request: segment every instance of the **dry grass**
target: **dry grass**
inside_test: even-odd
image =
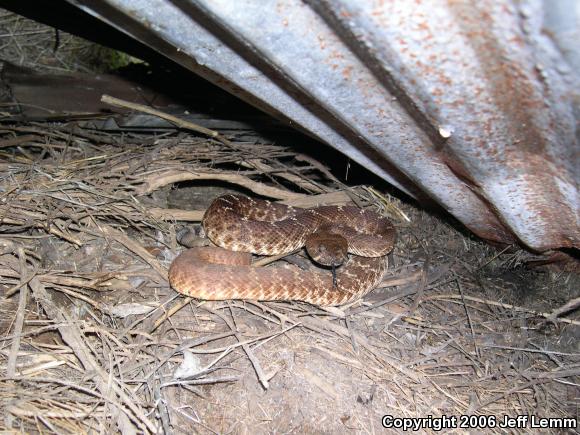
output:
[[[30,68],[38,72],[57,74],[72,72],[101,73],[138,61],[130,56],[88,41],[52,27],[39,23],[0,8],[0,59],[24,67]]]
[[[578,331],[576,325],[559,320],[553,325],[540,320],[550,313],[549,305],[519,307],[520,295],[506,285],[506,272],[521,274],[514,285],[557,289],[560,296],[551,305],[562,305],[574,292],[574,277],[522,270],[523,254],[514,250],[502,253],[466,236],[436,218],[368,188],[343,186],[319,162],[298,160],[291,150],[271,145],[224,142],[224,138],[202,139],[174,131],[165,135],[127,134],[120,137],[64,125],[4,125],[0,133],[1,164],[0,197],[1,232],[0,281],[5,320],[0,326],[1,379],[0,383],[1,429],[61,433],[97,431],[204,433],[381,431],[381,416],[504,415],[577,416],[579,356],[576,340],[567,347],[561,338]],[[343,202],[349,198],[387,213],[398,225],[400,236],[385,290],[376,290],[363,301],[340,309],[326,310],[299,303],[224,302],[202,304],[176,295],[166,283],[167,266],[178,251],[175,236],[183,221],[198,221],[211,197],[236,186],[293,203]]]

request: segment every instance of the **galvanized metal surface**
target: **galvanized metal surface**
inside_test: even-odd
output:
[[[575,1],[530,1],[490,0],[478,2],[451,2],[444,0],[317,0],[235,0],[69,0],[254,105],[305,130],[354,159],[415,198],[430,196],[480,237],[501,242],[519,242],[536,251],[565,247],[580,247],[579,196],[580,160],[577,121],[580,111],[579,45],[570,44],[567,35],[578,35],[580,7]]]

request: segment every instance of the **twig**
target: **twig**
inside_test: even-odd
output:
[[[120,243],[128,249],[139,256],[148,264],[166,281],[168,280],[167,272],[166,268],[161,265],[146,249],[141,246],[141,244],[125,235],[124,233],[106,224],[100,223],[98,227],[104,235]]]
[[[225,181],[242,186],[252,191],[257,194],[277,199],[286,200],[302,199],[305,195],[284,190],[255,181],[248,177],[239,173],[220,172],[180,171],[172,170],[164,173],[143,177],[141,181],[144,183],[143,187],[138,188],[137,191],[140,195],[148,194],[155,191],[164,186],[184,181],[201,180],[218,180]]]
[[[28,286],[25,282],[26,266],[26,259],[23,247],[16,247],[20,262],[21,288],[19,295],[19,301],[14,328],[14,338],[12,342],[6,368],[6,373],[8,377],[14,377],[16,373],[16,363],[20,347],[22,330],[23,330],[28,293]],[[12,428],[13,420],[13,414],[7,413],[5,417],[5,423],[7,428]]]
[[[33,135],[25,135],[23,136],[18,136],[13,138],[0,140],[0,149],[14,146],[24,144],[22,143],[30,142],[34,140],[39,139],[39,136]]]
[[[207,385],[219,383],[234,382],[238,381],[241,378],[233,376],[227,376],[222,378],[208,378],[188,380],[183,380],[171,381],[163,383],[160,387],[165,387],[175,385]]]
[[[346,314],[346,316],[352,316],[368,311],[373,310],[387,304],[399,299],[409,296],[417,292],[417,286],[410,286],[407,288],[400,292],[395,295],[390,296],[369,306],[360,307],[349,311]]]
[[[377,289],[406,285],[411,284],[417,281],[422,279],[423,275],[423,268],[410,273],[404,276],[400,276],[383,278],[383,280],[377,285]]]
[[[355,338],[351,324],[350,317],[346,316],[344,317],[346,329],[348,330],[351,343],[354,352],[357,354],[359,353],[359,347]]]
[[[171,432],[170,422],[168,409],[165,397],[162,395],[161,388],[158,383],[154,388],[154,396],[161,421],[162,426],[164,434],[170,434]]]
[[[565,304],[558,308],[554,310],[550,314],[547,318],[548,321],[555,321],[558,316],[562,314],[573,310],[579,307],[580,307],[580,297],[579,297],[569,301]]]
[[[160,325],[177,312],[190,303],[193,299],[190,297],[186,297],[173,306],[159,318],[155,322],[153,326],[150,331],[151,332],[155,331]]]
[[[5,292],[5,296],[6,298],[10,297],[20,290],[22,288],[26,286],[36,275],[37,271],[35,270],[30,273],[28,277],[21,276],[20,282],[16,285]]]
[[[505,252],[511,248],[513,248],[513,246],[511,245],[509,245],[507,246],[499,252],[497,253],[493,256],[487,261],[476,269],[476,270],[480,270],[482,269],[490,263],[500,256]]]
[[[365,185],[364,189],[368,192],[374,197],[379,199],[380,201],[388,211],[394,215],[397,215],[403,221],[410,223],[411,219],[398,207],[393,204],[392,201],[387,200],[387,198],[382,194],[375,189],[371,187],[366,187]]]
[[[481,354],[475,338],[475,334],[473,324],[469,310],[468,306],[465,302],[465,296],[460,282],[457,278],[456,282],[463,304],[471,334],[472,343],[475,350],[476,355],[481,359]]]
[[[172,221],[201,222],[205,211],[195,210],[167,209],[155,208],[151,208],[146,211],[152,216],[157,219]]]
[[[334,192],[304,196],[300,198],[288,199],[281,201],[282,203],[296,207],[304,208],[315,207],[321,205],[338,205],[350,203],[351,199],[345,191],[336,191]]]
[[[211,310],[210,312],[214,313],[222,319],[228,326],[232,331],[236,331],[234,335],[240,344],[247,356],[250,361],[263,388],[267,390],[269,387],[269,383],[267,378],[263,370],[259,361],[255,356],[248,344],[244,343],[243,337],[239,333],[235,324],[229,321],[226,317],[215,311]],[[228,304],[228,308],[233,320],[234,317],[232,308]]]
[[[62,231],[54,226],[59,223],[62,224],[62,222],[58,219],[53,221],[55,225],[47,225],[46,223],[48,220],[46,216],[38,213],[27,213],[30,218],[34,219],[32,226],[44,230],[77,246],[82,246],[82,242],[78,239]],[[28,223],[26,219],[15,219],[8,217],[2,217],[2,222],[6,224],[17,225],[22,226]]]
[[[152,115],[168,121],[179,127],[197,132],[213,138],[217,138],[221,135],[218,132],[181,119],[172,115],[167,114],[163,112],[144,105],[130,102],[107,95],[103,95],[100,100],[103,102],[118,107],[131,109]]]
[[[539,384],[544,383],[550,381],[547,379],[535,379],[521,385],[517,385],[514,387],[502,393],[496,395],[487,400],[480,404],[473,410],[473,414],[474,413],[481,409],[510,395]]]
[[[296,174],[288,168],[284,168],[277,170],[265,163],[260,159],[248,159],[249,164],[244,162],[240,162],[240,166],[249,166],[265,173],[275,173],[280,177],[285,179],[300,187],[308,192],[319,193],[324,193],[328,191],[328,188],[326,188],[300,174]],[[333,179],[332,175],[329,179]]]
[[[133,414],[128,413],[127,409],[115,406],[114,415],[120,430],[124,434],[135,433],[135,428],[132,421],[137,423],[142,431],[156,432],[156,428],[149,420],[142,411],[120,387],[114,382],[109,384],[109,377],[112,375],[105,372],[93,357],[91,352],[82,339],[82,333],[74,323],[65,313],[57,309],[50,296],[41,283],[35,277],[30,283],[35,299],[41,303],[44,309],[51,318],[57,322],[68,323],[68,327],[60,327],[59,331],[63,339],[70,347],[81,362],[86,370],[94,370],[97,374],[95,380],[99,389],[104,396],[109,397],[113,394],[112,401],[115,402],[115,395],[118,395],[123,404],[131,410]]]
[[[419,282],[417,285],[417,294],[414,299],[413,303],[407,312],[414,313],[417,309],[424,295],[424,293],[427,283],[427,276],[430,262],[428,257],[423,263],[421,269],[421,273]]]
[[[439,295],[428,296],[421,301],[423,302],[435,300],[462,299],[489,305],[496,306],[521,312],[529,313],[538,316],[547,318],[551,317],[551,313],[545,313],[513,305],[470,296],[464,296],[453,294],[443,294]],[[566,323],[580,326],[580,321],[578,321],[566,318],[558,318],[560,317],[554,319],[554,321]]]
[[[235,331],[229,331],[226,332],[198,338],[194,339],[187,339],[166,354],[166,356],[160,359],[153,368],[146,373],[144,377],[145,379],[149,379],[152,376],[166,363],[176,354],[185,350],[189,350],[195,347],[214,341],[229,337],[235,334]],[[219,350],[223,352],[223,349]]]
[[[575,357],[580,356],[580,353],[569,353],[563,352],[553,351],[542,349],[534,349],[517,347],[505,346],[489,344],[482,344],[483,347],[500,349],[504,350],[508,350],[521,352],[536,353],[548,355],[569,356],[573,356]]]

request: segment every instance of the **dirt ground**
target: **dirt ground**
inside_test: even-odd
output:
[[[384,185],[359,173],[356,184],[344,179],[344,171],[282,145],[205,138],[188,130],[103,132],[67,122],[13,122],[4,118],[0,130],[0,433],[400,433],[397,428],[383,428],[384,417],[427,419],[421,433],[435,433],[437,419],[457,417],[445,433],[507,433],[501,422],[522,415],[552,419],[546,433],[563,433],[554,426],[567,424],[576,434],[580,401],[580,314],[576,311],[550,314],[580,295],[579,274],[560,268],[530,266],[542,258],[512,246],[493,247],[474,237],[448,216],[396,195]],[[352,305],[329,310],[296,302],[196,301],[177,294],[167,284],[167,267],[182,249],[176,239],[184,227],[192,227],[200,235],[199,221],[205,208],[217,196],[231,190],[303,206],[351,201],[382,213],[394,222],[399,235],[383,285]],[[266,266],[275,267],[282,262],[305,263],[303,252]],[[517,432],[537,433],[528,420]],[[0,25],[12,18],[3,14]]]
[[[545,321],[551,310],[578,296],[578,276],[572,273],[528,268],[525,263],[536,258],[513,247],[492,248],[442,217],[367,187],[345,185],[321,172],[322,164],[297,162],[289,149],[236,143],[236,161],[220,141],[169,135],[151,141],[143,135],[125,134],[116,145],[103,145],[97,134],[74,136],[67,125],[20,125],[3,129],[37,134],[30,143],[2,150],[2,255],[0,259],[2,325],[2,370],[5,376],[0,385],[4,430],[70,432],[126,430],[133,426],[144,432],[199,433],[321,433],[382,431],[382,417],[496,416],[578,417],[578,315]],[[177,295],[166,283],[166,268],[180,250],[175,237],[184,226],[199,227],[200,214],[214,197],[226,191],[257,192],[265,186],[287,202],[316,201],[342,202],[349,197],[392,218],[400,236],[382,286],[359,302],[336,310],[289,302],[200,302]],[[320,192],[300,193],[298,184],[307,182]],[[246,166],[260,163],[260,171]]]

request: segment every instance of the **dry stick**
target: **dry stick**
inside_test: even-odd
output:
[[[265,163],[260,159],[248,159],[248,161],[251,165],[243,161],[238,163],[240,166],[253,168],[265,173],[274,173],[280,177],[289,181],[307,191],[315,193],[325,193],[328,189],[324,188],[300,174],[300,175],[295,174],[290,168],[282,168],[278,170]]]
[[[480,270],[482,269],[490,263],[500,256],[509,249],[513,247],[512,245],[509,245],[507,246],[499,252],[497,253],[493,256],[487,261],[476,269],[476,270]]]
[[[537,349],[523,348],[519,347],[507,346],[488,344],[483,344],[483,347],[490,348],[522,352],[537,353],[542,354],[548,356],[552,355],[561,356],[571,356],[575,357],[580,356],[580,353],[572,353],[553,351],[542,349],[541,348]],[[533,376],[532,372],[526,375],[527,377]],[[548,373],[555,373],[553,372],[545,372]]]
[[[403,276],[389,277],[385,278],[377,285],[376,289],[380,289],[390,287],[401,286],[413,283],[421,279],[423,275],[422,270],[417,270],[415,271]]]
[[[504,308],[532,314],[541,317],[550,318],[551,314],[549,313],[545,313],[513,305],[470,296],[464,296],[453,294],[443,294],[439,295],[428,296],[421,301],[423,302],[435,300],[462,299]],[[566,323],[580,326],[580,321],[578,321],[566,318],[554,318],[553,321]]]
[[[350,198],[343,192],[332,192],[315,196],[314,203],[311,196],[286,191],[273,187],[264,185],[238,174],[193,174],[188,171],[188,175],[197,177],[210,175],[214,179],[220,179],[242,185],[260,194],[274,198],[283,199],[286,204],[289,201],[298,201],[293,205],[305,207],[318,205],[320,203],[343,203],[350,202]],[[166,120],[180,127],[201,133],[217,140],[229,147],[236,149],[235,145],[217,132],[154,109],[148,106],[129,102],[107,95],[103,95],[101,101],[114,106],[135,110],[150,114]],[[328,196],[328,200],[323,200],[324,196]],[[149,189],[146,193],[150,193],[153,189]],[[305,205],[299,203],[303,200]],[[189,179],[201,179],[199,178],[186,178]],[[156,178],[162,178],[157,175]],[[169,183],[166,181],[164,185]]]
[[[104,223],[98,223],[98,227],[104,235],[120,243],[128,249],[139,256],[147,263],[166,281],[168,280],[167,272],[166,268],[162,266],[154,256],[153,256],[137,242],[131,239],[124,233]]]
[[[52,324],[47,326],[46,326],[27,331],[22,333],[18,335],[21,338],[32,336],[37,336],[43,333],[48,331],[52,331],[63,325],[59,324]],[[7,341],[13,339],[17,336],[15,333],[10,335],[5,335],[0,338],[0,342]],[[1,351],[1,353],[5,354],[5,351]]]
[[[317,169],[329,179],[340,185],[343,185],[329,170],[326,166],[314,159],[304,154],[298,154],[294,156],[296,160],[306,162]]]
[[[552,312],[548,318],[547,317],[548,321],[555,321],[556,319],[559,315],[575,309],[579,307],[580,305],[580,297],[578,297],[567,302],[567,303],[560,307],[552,311]]]
[[[172,432],[171,430],[169,414],[168,410],[167,401],[162,395],[160,385],[160,380],[161,379],[157,378],[155,383],[154,392],[154,399],[157,404],[157,408],[160,418],[163,429],[163,433],[168,434]]]
[[[315,195],[304,195],[304,197],[280,201],[284,204],[302,208],[315,207],[321,205],[337,205],[351,203],[352,201],[349,195],[344,191],[336,191]]]
[[[296,326],[300,325],[301,321],[296,321],[292,319],[284,314],[266,305],[265,305],[258,301],[248,301],[248,304],[249,303],[256,306],[260,308],[264,311],[271,313],[283,322],[287,322],[292,324]]]
[[[56,307],[51,297],[39,280],[35,278],[29,283],[35,298],[40,304],[51,319],[59,323],[67,323],[67,327],[60,327],[59,332],[62,338],[75,354],[86,370],[96,372],[95,383],[103,396],[111,398],[111,402],[115,402],[116,395],[124,405],[131,410],[133,416],[125,408],[115,406],[115,417],[120,430],[124,434],[134,434],[136,429],[132,421],[136,422],[142,431],[156,433],[156,428],[148,419],[145,414],[118,385],[116,382],[109,384],[110,375],[100,366],[93,356],[90,349],[83,340],[81,331],[67,315]]]
[[[172,221],[176,220],[179,221],[188,221],[197,222],[201,220],[205,211],[192,210],[172,209],[153,207],[148,207],[144,210],[139,210],[138,218],[142,218],[143,213],[152,217],[157,220]],[[134,208],[122,203],[120,203],[113,205],[116,209],[131,215],[134,216],[136,212],[135,208]]]
[[[166,120],[174,124],[179,127],[195,131],[216,139],[221,136],[218,132],[198,125],[181,119],[177,117],[154,109],[148,106],[143,105],[126,101],[108,95],[104,95],[100,98],[102,102],[118,107],[127,108],[149,114]]]
[[[73,419],[82,420],[86,418],[91,416],[92,412],[91,410],[83,411],[50,411],[42,410],[42,418],[67,419]],[[39,412],[36,410],[28,410],[19,408],[15,406],[10,406],[6,409],[9,413],[23,417],[39,417]],[[59,433],[57,430],[55,433]]]
[[[473,411],[473,413],[477,412],[478,410],[483,408],[512,394],[516,393],[533,386],[538,385],[542,383],[549,382],[552,380],[550,379],[535,379],[524,384],[516,386],[502,393],[497,394],[486,401],[478,405]]]
[[[248,344],[242,340],[242,338],[238,332],[236,332],[236,328],[224,317],[220,314],[206,307],[203,308],[205,309],[221,318],[230,328],[233,334],[248,357],[257,375],[260,382],[266,390],[269,386],[267,377],[264,373],[259,362],[256,358]],[[154,329],[155,329],[169,317],[189,303],[193,299],[188,297],[179,304],[173,307],[166,314],[155,322]]]
[[[37,135],[26,135],[22,136],[18,136],[13,138],[0,140],[0,149],[3,148],[10,147],[22,144],[23,143],[30,142],[39,138]]]
[[[166,382],[160,385],[162,387],[166,387],[174,385],[203,385],[220,383],[231,382],[235,382],[239,381],[240,377],[230,376],[226,376],[222,378],[206,378],[202,379],[182,380],[172,381]]]
[[[255,356],[248,344],[244,342],[243,338],[238,331],[236,326],[228,319],[220,313],[209,309],[206,306],[205,309],[221,318],[232,331],[234,331],[234,335],[238,341],[242,348],[246,354],[252,365],[260,382],[266,391],[269,387],[269,383],[267,377],[264,372],[259,361]],[[232,309],[228,303],[228,308],[232,317],[233,322],[235,322]]]
[[[472,341],[477,357],[481,359],[481,353],[476,341],[474,329],[472,320],[468,305],[465,302],[465,296],[459,279],[456,279],[456,284],[460,293],[463,304],[464,309],[468,320],[468,324],[470,329]]]
[[[61,231],[53,225],[50,225],[47,229],[45,223],[47,220],[46,216],[42,214],[30,212],[26,212],[24,215],[32,217],[35,221],[31,224],[35,227],[41,229],[79,247],[82,246],[82,242],[78,239],[72,236]],[[14,219],[7,217],[2,217],[2,222],[7,224],[16,225],[25,225],[28,223],[26,219]],[[55,223],[58,219],[54,221]]]
[[[137,325],[143,322],[147,326],[143,329],[150,327],[151,323],[158,312],[165,308],[165,306],[175,299],[180,296],[176,294],[172,294],[167,296],[162,300],[158,302],[156,308],[155,308],[142,316],[138,318],[125,328],[122,331],[120,335],[121,339],[126,338],[134,329]],[[136,353],[132,356],[135,358],[137,354]]]
[[[283,326],[281,319],[277,315],[274,317],[269,316],[266,314],[250,307],[251,306],[262,306],[254,301],[248,300],[241,302],[235,300],[230,302],[230,306],[232,306],[248,312],[257,317],[259,317],[278,326]]]
[[[526,376],[541,379],[554,379],[568,377],[572,377],[580,375],[580,371],[579,367],[574,369],[564,370],[558,370],[551,372],[527,373]]]
[[[266,157],[266,161],[270,161],[280,166],[278,169],[271,167],[269,163],[263,163],[263,159],[260,155],[257,159],[247,159],[247,161],[257,169],[265,174],[275,173],[279,177],[284,178],[311,193],[320,193],[332,190],[327,187],[310,179],[302,174],[304,170],[312,168],[317,169],[326,176],[329,180],[333,181],[340,186],[345,186],[339,181],[327,170],[318,162],[312,159],[308,161],[310,168],[300,167],[296,168],[290,167],[282,162],[273,160],[272,158]],[[299,155],[291,153],[295,160],[300,161]],[[240,165],[244,165],[243,161]]]
[[[420,281],[417,287],[417,295],[414,300],[412,306],[407,310],[410,314],[414,313],[417,309],[423,297],[424,292],[427,284],[427,277],[429,265],[430,262],[428,257],[423,264],[421,270]]]
[[[467,410],[468,408],[467,404],[460,400],[452,396],[451,394],[444,390],[431,379],[429,379],[429,382],[440,392],[452,401],[458,405],[463,407],[463,409]]]
[[[400,292],[394,295],[390,296],[371,305],[367,306],[359,307],[350,311],[344,314],[347,316],[352,316],[381,307],[382,306],[411,295],[417,293],[417,287],[415,286],[409,285]]]
[[[12,379],[20,381],[27,382],[48,383],[52,383],[64,386],[69,388],[103,400],[103,401],[108,402],[116,406],[120,407],[121,405],[119,402],[115,402],[106,396],[101,394],[98,392],[74,383],[63,379],[45,377],[33,376],[17,376]],[[0,378],[0,382],[4,382],[8,380],[8,378]]]
[[[53,286],[53,290],[60,292],[77,299],[81,300],[97,309],[98,310],[104,313],[108,313],[110,312],[109,308],[105,305],[90,298],[82,294],[69,289],[63,286]]]
[[[166,313],[156,320],[153,326],[149,332],[152,333],[163,323],[169,318],[173,315],[191,302],[194,299],[190,297],[185,297],[183,300],[166,311]]]
[[[193,123],[151,108],[151,107],[135,103],[128,102],[108,95],[103,95],[101,101],[114,106],[140,111],[166,120],[181,128],[187,129],[198,132],[215,139],[230,148],[236,151],[240,151],[239,147],[217,132],[217,131],[206,128]],[[294,194],[298,196],[300,194]]]
[[[180,171],[172,170],[164,173],[156,173],[142,178],[144,186],[136,190],[140,194],[148,194],[164,186],[184,181],[201,180],[219,180],[239,185],[251,190],[257,194],[282,200],[301,199],[307,195],[287,191],[255,181],[245,175],[238,173],[210,172],[206,172],[187,170]]]
[[[178,127],[194,131],[215,139],[227,146],[232,148],[237,149],[234,144],[214,130],[209,129],[194,123],[181,119],[177,117],[152,108],[148,106],[130,102],[107,95],[103,95],[100,100],[103,102],[117,107],[126,108],[156,116],[172,123]]]
[[[4,295],[5,299],[10,297],[28,284],[36,275],[37,271],[35,270],[33,271],[32,271],[28,277],[24,277],[21,273],[20,276],[20,282],[16,285],[5,292]]]
[[[123,274],[115,273],[108,279],[91,279],[79,277],[74,277],[46,274],[39,274],[35,275],[33,274],[28,278],[26,278],[25,283],[27,283],[34,277],[38,278],[40,282],[49,286],[59,285],[62,286],[82,288],[90,289],[96,291],[101,291],[104,284],[112,279],[122,279]],[[11,269],[0,268],[0,277],[13,278],[19,278],[19,273]],[[10,289],[11,294],[13,289],[17,290],[20,286],[20,283],[13,288]],[[102,286],[98,284],[102,282]],[[8,297],[9,293],[5,296]]]
[[[411,219],[398,207],[397,207],[382,194],[375,189],[371,187],[363,186],[363,189],[369,193],[375,198],[378,198],[388,211],[393,214],[399,216],[400,219],[405,222],[410,223]]]
[[[217,369],[211,369],[214,365],[234,350],[244,345],[248,345],[261,340],[269,341],[269,340],[287,332],[288,330],[293,328],[296,325],[291,325],[283,330],[259,336],[239,342],[235,344],[209,349],[193,350],[193,348],[202,344],[230,336],[235,335],[236,331],[234,330],[208,337],[203,337],[197,340],[189,339],[169,353],[154,367],[140,380],[132,379],[132,381],[142,383],[137,389],[147,385],[146,380],[151,377],[154,373],[177,353],[186,350],[193,354],[209,354],[220,353],[220,355],[198,372],[196,376],[204,375]],[[160,386],[165,386],[165,383]],[[175,381],[178,383],[181,381]]]
[[[348,316],[344,316],[345,324],[346,328],[349,333],[351,344],[356,355],[359,353],[359,347],[356,341],[353,331],[350,319]]]
[[[380,349],[374,344],[373,344],[362,335],[360,334],[354,333],[357,338],[358,343],[362,344],[367,350],[377,358],[380,357],[382,362],[393,368],[402,374],[403,374],[416,383],[423,383],[422,376],[415,374],[415,372],[402,365],[398,362],[390,355],[379,354],[377,349]]]
[[[10,352],[8,358],[6,372],[8,377],[14,377],[16,373],[16,365],[18,353],[20,348],[21,336],[24,322],[28,293],[28,286],[25,280],[26,268],[26,260],[24,251],[22,247],[18,247],[17,251],[20,262],[21,289],[19,296],[19,302],[16,317],[14,331],[14,338],[12,342]],[[5,417],[5,424],[7,428],[12,428],[13,420],[13,414],[7,413]]]
[[[203,219],[204,211],[192,210],[171,209],[153,208],[147,210],[148,213],[156,219],[167,221],[176,221],[195,222],[199,222]]]
[[[235,331],[228,331],[228,332],[216,334],[209,336],[202,337],[194,339],[186,339],[171,351],[167,352],[166,356],[159,360],[159,362],[142,377],[145,379],[149,379],[156,372],[176,354],[207,343],[225,338],[235,334]]]

